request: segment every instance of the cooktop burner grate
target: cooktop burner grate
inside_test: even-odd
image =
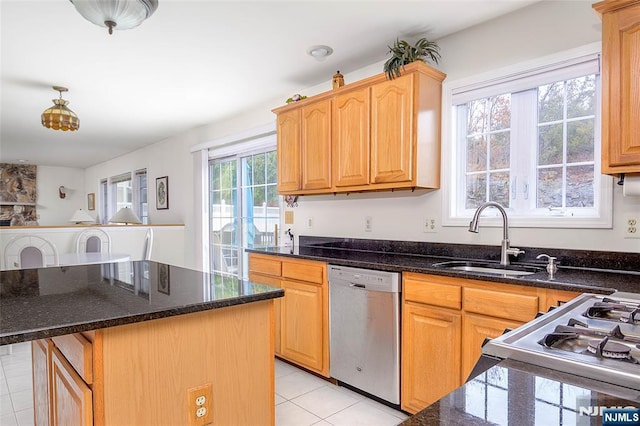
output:
[[[632,303],[625,303],[618,300],[607,298],[603,298],[601,302],[594,302],[582,315],[588,318],[598,318],[625,323],[636,324],[640,324],[640,304]]]
[[[554,369],[640,391],[640,299],[640,294],[618,293],[611,297],[592,294],[584,294],[542,315],[530,322],[490,341],[483,346],[483,353],[498,358],[515,360]],[[634,321],[624,321],[627,317]]]

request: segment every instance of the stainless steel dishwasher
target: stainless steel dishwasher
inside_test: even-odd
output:
[[[362,269],[333,265],[329,265],[330,343],[330,375],[339,381],[396,405],[400,403],[400,360],[399,343],[400,321],[400,273]]]

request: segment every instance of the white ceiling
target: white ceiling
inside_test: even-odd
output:
[[[390,45],[397,37],[413,41],[422,36],[436,39],[533,3],[529,0],[509,0],[334,1],[213,1],[159,0],[158,10],[140,27],[108,35],[107,30],[84,20],[68,0],[0,0],[1,71],[0,162],[15,163],[23,159],[32,164],[85,168],[192,129],[231,117],[258,104],[287,97],[304,89],[329,81],[337,68],[344,74],[385,59]],[[70,88],[63,96],[80,119],[80,129],[76,132],[53,131],[40,125],[40,115],[58,96],[52,85],[61,85]],[[335,53],[321,63],[305,54],[310,45],[330,45]]]

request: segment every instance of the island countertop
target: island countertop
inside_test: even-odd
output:
[[[602,419],[600,412],[594,413],[594,409],[602,407],[637,407],[640,402],[640,391],[580,377],[572,374],[510,360],[504,360],[469,381],[457,389],[403,422],[400,426],[462,425],[471,426],[502,425],[527,425],[542,424],[552,426],[567,426],[601,424]]]
[[[0,271],[0,345],[8,344],[115,326],[272,299],[284,296],[284,290],[242,280],[229,276],[208,273],[150,261],[137,261],[95,265],[88,265]]]

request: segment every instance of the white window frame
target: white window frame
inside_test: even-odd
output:
[[[583,56],[599,54],[601,50],[600,43],[593,43],[582,47],[532,60],[478,75],[453,81],[443,83],[442,120],[442,156],[443,226],[468,226],[474,210],[458,214],[456,206],[464,195],[458,186],[457,177],[458,170],[465,167],[465,157],[458,155],[455,124],[456,109],[452,97],[466,88],[475,88],[485,86],[498,81],[508,81],[510,77],[520,78],[543,68],[562,63],[570,63]],[[557,216],[555,212],[546,216],[521,216],[509,214],[510,226],[515,227],[550,228],[612,228],[613,210],[613,177],[599,174],[600,168],[600,129],[599,122],[595,129],[594,154],[596,178],[600,178],[599,186],[595,190],[594,206],[599,212],[598,217],[578,217],[567,209],[564,216]],[[501,218],[496,209],[486,209],[483,215],[490,216],[482,222],[490,226],[502,226]],[[529,190],[530,196],[535,196],[535,186],[530,184]],[[533,152],[536,148],[534,139],[530,144]],[[535,174],[531,174],[530,182],[535,180]],[[512,177],[510,191],[514,190]],[[524,155],[516,155],[522,159]],[[516,177],[516,186],[523,182],[518,183]]]
[[[237,188],[239,192],[237,199],[238,203],[237,208],[240,216],[244,215],[246,207],[243,204],[243,196],[239,193],[244,190],[245,184],[243,174],[242,162],[243,158],[258,154],[263,154],[277,149],[276,136],[274,132],[265,136],[261,135],[250,140],[246,140],[240,143],[213,148],[208,150],[209,166],[218,161],[223,161],[232,160],[237,162]],[[245,233],[240,222],[238,236],[239,255],[237,262],[237,277],[247,279],[248,268],[244,261],[244,257]],[[282,203],[281,199],[279,204],[280,216],[278,230],[282,227]],[[212,267],[210,259],[208,260],[209,267],[208,271],[212,271]],[[210,221],[207,225],[208,236],[212,233],[209,228]]]
[[[148,190],[149,182],[147,170],[146,168],[136,170],[133,174],[135,178],[132,183],[132,189],[133,193],[132,196],[135,209],[136,213],[141,220],[143,224],[148,224],[149,202],[148,204],[149,197]],[[146,186],[143,188],[141,184],[141,178],[145,176]],[[143,212],[144,207],[142,202],[143,198],[146,198],[146,212]],[[145,191],[145,197],[143,197],[142,191]]]
[[[144,224],[148,224],[148,216],[143,216],[140,210],[141,204],[141,199],[139,177],[143,175],[147,176],[147,192],[148,190],[148,176],[146,167],[138,170],[123,173],[101,180],[101,189],[103,184],[106,186],[106,200],[104,209],[106,214],[103,223],[107,224],[111,217],[119,210],[117,206],[117,195],[115,188],[118,183],[129,181],[131,182],[131,208],[135,214],[139,217]],[[148,212],[148,203],[147,205],[147,214]]]

